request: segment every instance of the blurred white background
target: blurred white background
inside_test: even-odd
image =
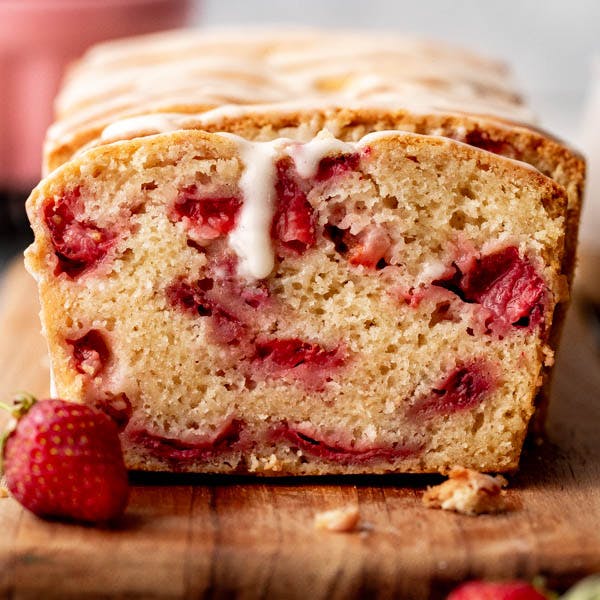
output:
[[[600,54],[600,0],[439,0],[204,0],[198,7],[195,19],[196,24],[210,25],[264,23],[277,23],[395,30],[401,32],[417,33],[454,42],[486,54],[506,60],[513,66],[519,85],[538,113],[544,127],[577,144],[580,137],[581,115],[588,87],[593,53]]]

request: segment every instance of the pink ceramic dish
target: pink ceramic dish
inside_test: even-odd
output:
[[[102,40],[175,28],[185,25],[195,0],[0,0],[0,190],[27,191],[40,177],[41,150],[45,131],[51,121],[53,100],[66,65],[81,54],[90,45]]]

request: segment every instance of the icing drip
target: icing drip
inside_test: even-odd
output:
[[[287,148],[287,152],[294,162],[298,175],[303,178],[310,178],[315,176],[320,162],[326,156],[333,153],[351,153],[355,151],[356,144],[341,141],[332,136],[328,131],[324,130],[319,133],[314,139],[304,144],[293,144]]]
[[[223,133],[217,134],[236,144],[244,169],[239,184],[243,197],[243,204],[235,226],[228,236],[229,245],[238,257],[238,275],[250,280],[262,279],[268,276],[274,268],[275,258],[271,234],[271,227],[275,210],[276,192],[276,161],[283,156],[290,156],[300,177],[309,178],[314,176],[322,159],[333,153],[353,153],[361,143],[348,143],[338,140],[327,131],[323,131],[307,144],[299,144],[292,139],[281,138],[268,142],[252,142],[233,134]],[[387,135],[398,135],[400,132],[386,132]]]
[[[244,166],[244,170],[239,183],[243,196],[243,204],[236,225],[229,235],[229,244],[238,257],[238,274],[250,279],[261,279],[267,277],[274,268],[274,255],[270,231],[275,205],[275,161],[279,147],[288,141],[282,139],[271,142],[250,142],[232,134],[223,133],[219,134],[234,142],[237,146]]]

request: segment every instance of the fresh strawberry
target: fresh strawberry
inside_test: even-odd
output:
[[[499,582],[471,581],[460,586],[451,592],[446,600],[547,600],[545,596],[528,583],[519,581]]]
[[[5,478],[9,491],[24,507],[40,517],[50,517],[95,523],[111,521],[121,516],[126,507],[129,493],[127,473],[124,463],[116,425],[106,414],[94,408],[57,399],[37,400],[31,396],[23,394],[16,398],[13,407],[1,405],[12,413],[16,420],[14,428],[5,438],[2,451]]]

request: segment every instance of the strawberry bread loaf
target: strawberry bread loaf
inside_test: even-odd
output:
[[[35,238],[25,262],[39,284],[43,330],[48,341],[55,391],[59,396],[101,408],[119,424],[126,463],[131,469],[226,473],[293,474],[436,472],[457,464],[484,471],[504,471],[516,468],[522,445],[550,371],[572,271],[584,170],[581,158],[552,137],[521,122],[530,118],[501,65],[449,48],[409,39],[311,31],[174,33],[106,44],[93,49],[72,69],[57,104],[57,120],[48,134],[44,178],[26,203]]]

